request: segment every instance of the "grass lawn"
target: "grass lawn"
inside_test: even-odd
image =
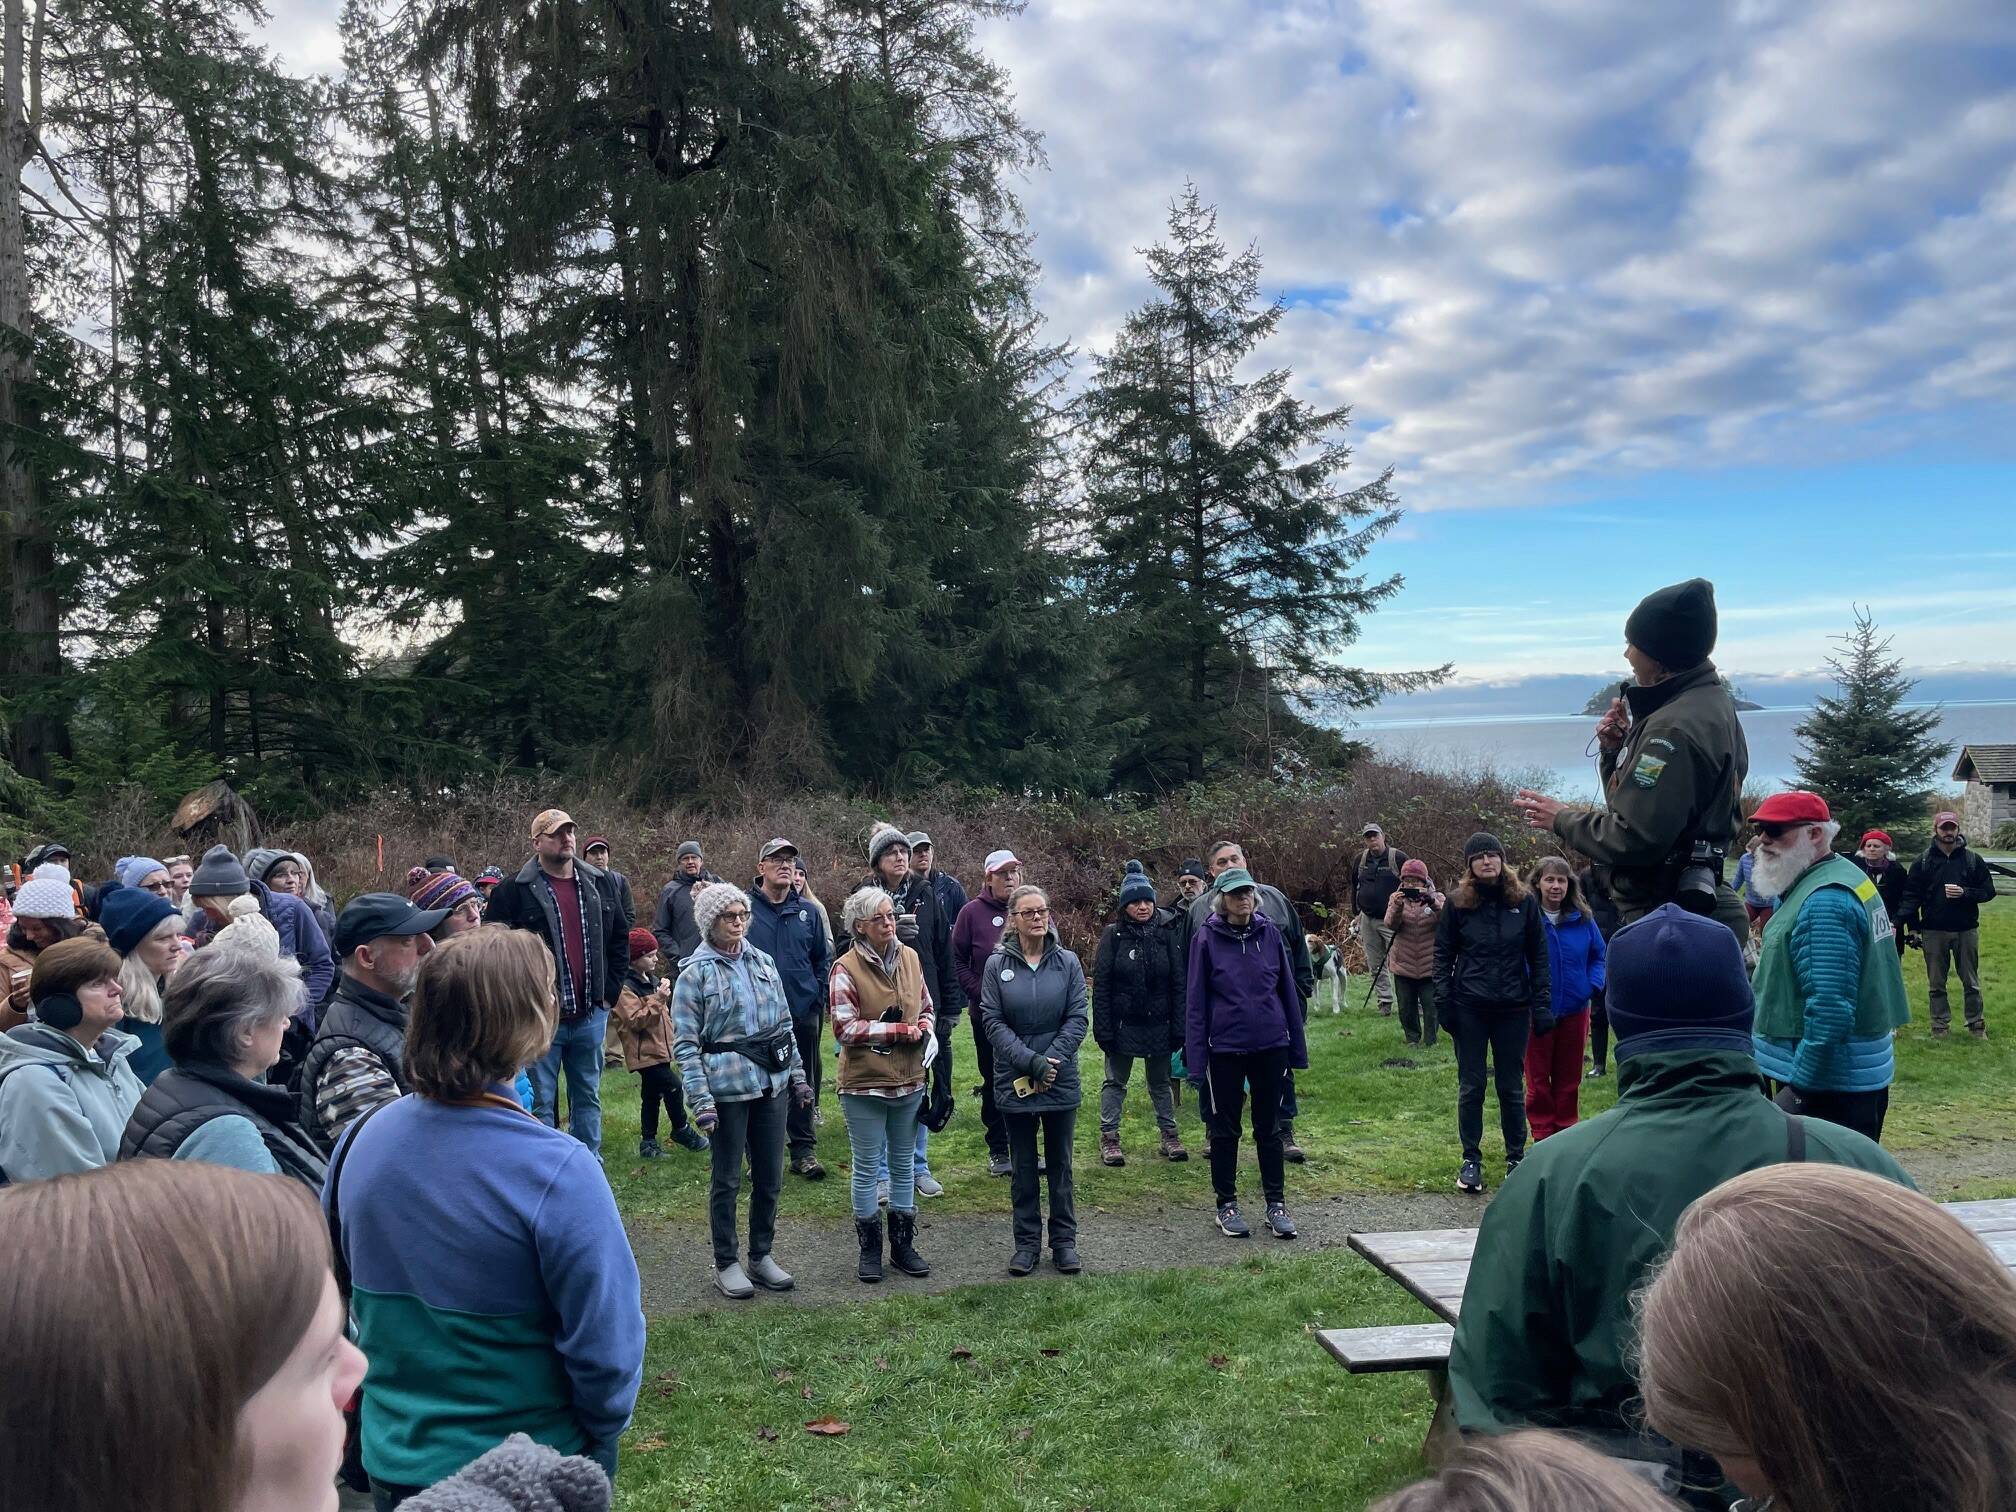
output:
[[[625,1452],[620,1508],[1125,1507],[1357,1506],[1414,1477],[1431,1406],[1420,1377],[1347,1377],[1308,1336],[1310,1328],[1427,1320],[1428,1315],[1353,1255],[1267,1251],[1223,1268],[983,1284],[944,1294],[800,1308],[769,1305],[653,1321],[646,1387]],[[1290,1196],[1447,1189],[1454,1175],[1453,1056],[1446,1040],[1429,1052],[1402,1052],[1398,1022],[1359,1010],[1360,985],[1342,1016],[1313,1016],[1297,1134],[1312,1158],[1290,1175]],[[1983,914],[1982,972],[1992,1039],[1929,1039],[1922,956],[1904,958],[1914,1020],[1898,1037],[1899,1066],[1885,1143],[1904,1157],[1941,1161],[1938,1198],[2016,1196],[2016,903],[2004,897]],[[1130,1164],[1110,1171],[1096,1161],[1097,1060],[1088,1045],[1078,1145],[1079,1203],[1109,1209],[1210,1203],[1201,1131],[1189,1098],[1179,1114],[1194,1157],[1185,1166],[1161,1163],[1138,1071],[1124,1128]],[[656,1163],[635,1161],[635,1078],[613,1071],[605,1082],[609,1173],[626,1214],[686,1223],[704,1221],[707,1161],[679,1151]],[[1005,1183],[986,1178],[967,1027],[961,1027],[956,1121],[932,1143],[931,1167],[948,1189],[933,1210],[1006,1213]],[[845,1223],[847,1144],[829,1088],[820,1152],[833,1174],[819,1185],[787,1177],[785,1212]],[[1614,1079],[1584,1084],[1585,1117],[1612,1104]],[[844,1437],[813,1436],[802,1424],[829,1415],[852,1424]],[[1495,1112],[1486,1108],[1487,1172],[1496,1181]]]

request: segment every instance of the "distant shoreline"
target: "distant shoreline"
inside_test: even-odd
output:
[[[1400,730],[1556,723],[1593,723],[1596,716],[1578,713],[1530,713],[1399,718],[1361,718],[1350,721],[1347,729]],[[1902,705],[1906,710],[2016,707],[2016,698],[1911,701]],[[1743,708],[1743,713],[1781,714],[1810,712],[1812,704],[1758,705]]]

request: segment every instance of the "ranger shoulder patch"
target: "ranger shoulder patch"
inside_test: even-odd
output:
[[[1668,765],[1667,760],[1648,754],[1640,756],[1631,773],[1631,780],[1637,785],[1644,788],[1650,788],[1656,785]]]

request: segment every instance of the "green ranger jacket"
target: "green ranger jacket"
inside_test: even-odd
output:
[[[1731,697],[1721,684],[1712,661],[1648,687],[1632,686],[1624,693],[1633,723],[1625,744],[1615,753],[1604,751],[1600,768],[1607,797],[1603,810],[1565,810],[1554,819],[1552,831],[1567,845],[1589,857],[1608,885],[1626,923],[1673,899],[1679,868],[1666,864],[1676,852],[1702,838],[1733,852],[1742,824],[1740,793],[1748,771],[1747,741]],[[1727,900],[1741,920],[1740,899]]]
[[[1536,1143],[1485,1213],[1471,1266],[1449,1365],[1457,1423],[1466,1431],[1501,1432],[1529,1425],[1612,1435],[1635,1433],[1626,1410],[1638,1391],[1626,1361],[1634,1339],[1630,1298],[1667,1250],[1681,1213],[1696,1199],[1731,1177],[1787,1159],[1788,1117],[1764,1096],[1757,1063],[1740,1051],[1682,1050],[1628,1056],[1618,1064],[1619,1100],[1615,1108]],[[1805,1159],[1869,1171],[1910,1187],[1910,1178],[1879,1145],[1842,1126],[1807,1118]]]

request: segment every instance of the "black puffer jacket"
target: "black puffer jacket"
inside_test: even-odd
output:
[[[1880,871],[1874,869],[1858,851],[1850,854],[1846,857],[1874,881],[1893,927],[1899,927],[1906,921],[1905,896],[1908,888],[1909,870],[1903,863],[1893,857]]]
[[[1460,1001],[1479,1007],[1503,1009],[1522,1007],[1533,1013],[1550,1012],[1551,987],[1544,917],[1538,898],[1510,877],[1502,887],[1484,887],[1468,877],[1451,894],[1438,924],[1435,954],[1435,977],[1438,1008],[1447,1013]],[[1508,890],[1517,888],[1517,901],[1508,901]]]
[[[1093,1037],[1101,1050],[1131,1057],[1165,1056],[1182,1048],[1186,1013],[1185,972],[1181,921],[1173,911],[1159,908],[1149,922],[1142,925],[1124,917],[1105,929],[1096,952],[1093,991]]]
[[[1922,930],[1960,933],[1979,927],[1979,906],[1995,898],[1995,878],[1979,855],[1970,850],[1964,836],[1949,856],[1935,842],[1910,869],[1903,905],[1904,916],[1913,918]],[[1960,898],[1948,899],[1943,890],[1950,883],[1962,889]]]

